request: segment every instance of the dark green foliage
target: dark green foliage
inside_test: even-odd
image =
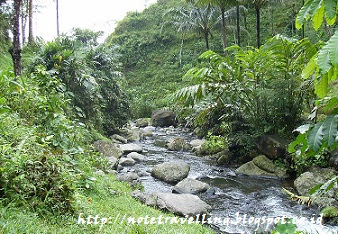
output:
[[[102,46],[97,46],[97,37],[101,34],[85,30],[75,29],[73,37],[66,36],[57,39],[53,42],[49,42],[38,52],[31,69],[33,71],[38,64],[45,66],[47,71],[58,78],[64,85],[62,92],[69,98],[77,116],[98,129],[102,130],[107,134],[113,133],[117,127],[125,123],[129,115],[129,109],[125,94],[119,87],[118,82],[120,77],[118,57],[113,49],[108,49]]]
[[[253,146],[254,138],[262,134],[289,134],[301,121],[303,106],[308,90],[298,88],[302,82],[300,76],[304,62],[311,58],[311,53],[305,52],[304,48],[310,47],[308,40],[297,41],[277,35],[259,49],[252,49],[244,50],[238,47],[227,48],[231,55],[224,57],[209,50],[199,57],[202,61],[201,65],[188,71],[184,78],[192,83],[192,86],[181,89],[175,95],[175,100],[182,101],[186,105],[193,105],[204,100],[199,106],[202,110],[197,109],[194,122],[205,130],[212,129],[216,130],[215,126],[220,126],[223,120],[228,126],[222,132],[228,137],[230,145]]]

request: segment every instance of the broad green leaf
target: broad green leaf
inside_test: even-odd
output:
[[[336,30],[335,33],[330,39],[327,44],[328,44],[329,57],[331,62],[334,66],[337,66],[338,64],[338,30]]]
[[[327,103],[324,108],[325,112],[327,112],[335,108],[337,108],[338,104],[338,98],[336,97],[332,97]]]
[[[312,1],[311,0],[307,0],[304,5],[300,10],[297,16],[296,21],[296,27],[297,29],[301,29],[301,28],[309,14],[311,9],[311,5]]]
[[[338,2],[334,0],[324,0],[325,10],[326,21],[327,21],[329,25],[333,25],[336,19],[336,9]]]
[[[317,63],[320,69],[322,74],[327,73],[331,67],[330,60],[330,58],[329,47],[327,43],[319,52],[318,57],[318,61]]]
[[[305,79],[309,78],[313,73],[317,67],[316,59],[317,55],[316,55],[312,57],[305,68],[303,69],[302,74],[302,78]]]
[[[325,97],[328,91],[328,76],[329,75],[325,74],[321,77],[320,81],[315,80],[315,85],[314,83],[315,88],[315,92],[318,97],[323,98]]]
[[[311,129],[308,135],[308,138],[307,138],[309,149],[315,151],[313,152],[318,152],[321,147],[323,140],[323,122],[319,122]]]
[[[312,18],[313,28],[317,31],[320,27],[322,25],[324,14],[324,5],[323,3],[319,9],[317,9]]]
[[[288,152],[291,153],[295,153],[296,151],[295,147],[298,145],[303,144],[307,143],[306,142],[306,134],[299,134],[296,139],[296,140],[290,143],[288,147]]]
[[[328,147],[331,147],[335,142],[335,140],[337,136],[337,125],[338,115],[330,115],[328,116],[327,116],[323,123],[323,141],[326,142],[327,142]]]

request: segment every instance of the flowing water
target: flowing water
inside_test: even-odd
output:
[[[158,191],[171,193],[173,186],[164,182],[155,179],[150,175],[152,167],[157,164],[170,161],[184,161],[191,165],[189,177],[197,179],[207,183],[211,186],[211,190],[205,193],[199,194],[200,198],[212,206],[211,215],[211,226],[219,232],[226,233],[253,233],[257,230],[264,233],[271,228],[273,223],[278,221],[286,217],[292,217],[297,224],[298,228],[309,233],[338,233],[338,227],[326,226],[321,224],[320,213],[316,208],[302,205],[290,200],[288,196],[281,191],[283,187],[289,190],[292,190],[292,181],[281,181],[276,179],[260,178],[256,178],[245,176],[237,176],[234,171],[234,168],[230,168],[217,166],[213,160],[207,158],[199,157],[190,152],[181,152],[169,151],[164,147],[168,140],[179,136],[184,138],[188,142],[195,137],[185,129],[157,128],[153,136],[139,143],[143,148],[146,159],[145,161],[125,170],[132,170],[143,174],[141,181],[146,192],[153,192]]]

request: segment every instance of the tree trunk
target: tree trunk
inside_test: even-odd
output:
[[[10,54],[11,54],[14,66],[14,72],[15,76],[20,76],[22,72],[21,55],[20,36],[20,16],[21,0],[14,0],[14,12],[15,10],[13,21],[13,45],[9,50]]]
[[[236,10],[236,18],[237,22],[236,20],[237,26],[237,42],[238,46],[241,46],[241,42],[240,29],[240,7],[237,1]]]
[[[225,50],[227,46],[226,37],[225,21],[225,8],[223,7],[221,7],[221,11],[222,23],[222,30],[221,28],[222,36],[222,40],[223,50],[225,54],[226,54]]]
[[[206,45],[206,49],[209,50],[209,34],[210,33],[206,32],[204,33],[204,37]]]
[[[260,40],[260,9],[259,7],[255,7],[256,13],[256,22],[257,38],[257,48],[260,48],[261,43]]]
[[[33,29],[33,0],[29,0],[29,30],[28,43],[31,44],[34,42]]]
[[[57,35],[59,38],[60,34],[59,19],[59,2],[60,1],[56,0],[56,10],[57,24]]]
[[[26,31],[26,15],[24,15],[24,12],[21,16],[21,30],[22,38],[21,36],[22,40],[22,44],[24,44],[26,40],[25,29]]]

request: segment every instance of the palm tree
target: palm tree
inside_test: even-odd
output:
[[[171,24],[176,28],[178,32],[182,32],[182,36],[186,32],[196,30],[200,34],[202,34],[205,42],[206,49],[209,50],[209,37],[213,37],[211,30],[215,23],[214,12],[213,8],[208,4],[207,6],[202,8],[192,5],[189,6],[189,10],[183,7],[176,8],[172,8],[164,14],[169,16],[171,19],[163,24]]]

